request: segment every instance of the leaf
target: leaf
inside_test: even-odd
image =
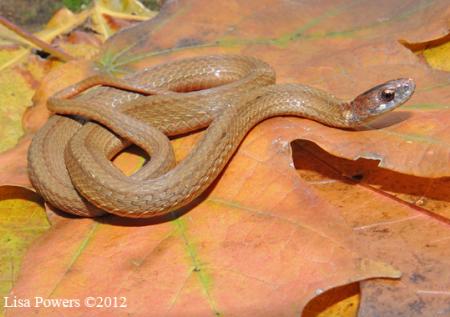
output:
[[[363,293],[359,316],[396,316],[400,313],[410,316],[438,316],[448,303],[450,286],[448,282],[450,274],[448,267],[448,237],[449,227],[448,220],[450,178],[437,180],[427,179],[418,179],[375,167],[373,162],[365,160],[355,162],[334,157],[309,142],[302,141],[294,143],[294,160],[300,175],[330,203],[340,209],[345,221],[352,227],[361,252],[372,259],[388,262],[401,270],[403,274],[400,283],[383,280],[362,282],[361,290]],[[412,190],[422,190],[434,199],[421,197],[424,201],[417,207],[412,204],[402,202],[409,199]],[[432,213],[442,213],[443,217],[437,217]]]
[[[128,21],[144,21],[156,15],[156,12],[148,10],[139,1],[135,0],[109,1],[111,0],[96,0],[91,10],[90,14],[92,18],[93,26],[94,30],[100,34],[101,34],[104,40],[122,28],[129,25]]]
[[[127,313],[138,315],[142,308],[140,293],[144,287],[147,294],[159,294],[145,300],[155,316],[164,314],[179,315],[182,311],[201,316],[207,314],[228,315],[238,314],[243,308],[240,303],[245,298],[247,311],[260,315],[276,313],[291,315],[299,314],[308,300],[332,287],[363,279],[377,277],[398,277],[399,272],[384,264],[360,258],[352,252],[351,233],[337,212],[307,188],[291,167],[289,146],[281,142],[267,142],[277,130],[268,122],[252,132],[257,141],[248,138],[206,200],[197,201],[186,215],[170,222],[158,223],[153,220],[141,221],[105,217],[98,222],[86,219],[66,219],[56,222],[52,230],[41,238],[36,248],[31,249],[13,293],[19,297],[39,296],[59,298],[82,298],[104,294],[127,297],[129,304]],[[40,270],[47,272],[44,282],[32,263],[44,259],[55,259],[40,266]],[[60,309],[43,309],[42,313],[48,316],[60,314]],[[8,313],[22,315],[28,310],[14,309]],[[266,186],[260,186],[261,178],[270,178]],[[196,142],[198,134],[183,142]],[[184,155],[183,147],[177,147],[179,157]],[[80,308],[77,313],[89,312],[88,308]],[[243,164],[248,167],[243,175],[241,170]],[[251,190],[255,191],[255,196],[245,194]],[[70,285],[84,285],[84,287],[70,287]],[[114,284],[102,282],[114,280]],[[105,273],[99,275],[99,268]]]
[[[361,131],[341,131],[299,118],[277,118],[265,121],[250,133],[220,179],[200,198],[177,213],[175,218],[140,221],[121,219],[111,216],[94,220],[68,218],[49,212],[53,226],[30,250],[13,293],[21,297],[43,296],[47,298],[83,298],[87,296],[126,296],[129,304],[126,313],[133,315],[298,315],[312,311],[308,301],[334,287],[375,277],[398,277],[403,272],[401,280],[375,280],[361,283],[362,300],[360,312],[362,316],[397,315],[407,312],[408,316],[434,315],[446,309],[448,300],[448,213],[449,141],[448,74],[431,68],[405,46],[405,42],[427,42],[446,36],[446,1],[396,3],[354,2],[311,2],[245,1],[210,2],[197,0],[167,2],[155,18],[124,30],[107,41],[92,61],[67,63],[44,78],[35,98],[36,107],[24,117],[26,131],[33,131],[43,123],[48,113],[44,112],[46,98],[63,86],[95,73],[94,66],[106,71],[123,74],[151,65],[188,56],[227,52],[258,56],[275,67],[279,82],[301,82],[328,90],[339,96],[350,98],[377,83],[396,77],[414,77],[417,83],[417,92],[408,105]],[[300,158],[294,142],[294,162],[289,144],[296,139],[310,140],[318,144],[306,158]],[[190,150],[198,135],[173,141],[179,160]],[[45,316],[87,313],[84,307],[76,310],[36,309]],[[129,160],[126,154],[115,163],[130,170],[142,165],[142,159]],[[28,309],[9,309],[7,314],[19,316],[30,313]],[[9,153],[10,161],[23,162],[23,156]],[[17,170],[13,177],[25,179],[25,170]],[[121,314],[119,310],[104,310],[108,315]],[[312,174],[305,174],[304,169],[313,163]],[[293,168],[294,163],[300,171],[300,177]],[[10,169],[0,172],[1,179]]]
[[[1,238],[0,245],[1,250],[0,263],[0,297],[7,296],[20,270],[21,258],[31,243],[36,237],[40,235],[48,229],[49,225],[41,209],[42,202],[40,197],[36,194],[20,188],[14,187],[3,187],[0,196],[0,222],[1,220],[0,233]],[[3,307],[3,300],[1,306]]]
[[[448,57],[450,54],[450,43],[445,43],[445,44],[437,46],[438,47],[431,48],[425,51],[424,50],[424,55],[427,60],[428,63],[434,68],[443,70],[448,71],[450,71],[450,63],[448,59]]]
[[[0,151],[2,152],[14,146],[23,133],[21,121],[22,114],[32,103],[31,99],[34,93],[34,90],[42,77],[44,65],[38,62],[31,62],[30,64],[8,69],[0,73],[0,84],[2,88],[0,91],[1,104],[0,113],[0,123],[3,128],[0,134]]]

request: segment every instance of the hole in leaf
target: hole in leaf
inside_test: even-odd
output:
[[[42,50],[34,50],[33,53],[44,59],[47,59],[50,55],[51,54],[47,52]]]
[[[360,294],[359,283],[353,283],[351,284],[334,288],[329,290],[314,298],[305,306],[302,317],[335,316],[357,316],[358,306],[359,308]]]
[[[399,40],[400,45],[401,44],[424,59],[428,63],[430,67],[437,69],[446,71],[450,71],[450,60],[448,57],[450,53],[450,33],[447,34],[439,38],[428,41],[413,43],[403,40]]]

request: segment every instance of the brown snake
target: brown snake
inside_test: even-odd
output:
[[[30,179],[38,192],[51,204],[66,212],[89,217],[100,215],[106,212],[127,217],[150,217],[170,212],[187,204],[200,195],[220,173],[250,129],[262,120],[275,116],[302,116],[337,128],[350,128],[361,126],[400,105],[410,98],[415,87],[412,79],[392,80],[373,88],[350,101],[343,101],[322,90],[298,84],[275,84],[275,73],[269,65],[255,58],[233,55],[218,55],[186,59],[146,69],[121,80],[104,77],[91,78],[65,89],[49,99],[48,108],[56,113],[34,137],[28,155]],[[142,148],[152,157],[139,171],[127,177],[109,161],[132,142]],[[174,155],[167,137],[201,129],[207,127],[207,131],[189,155],[175,166]]]

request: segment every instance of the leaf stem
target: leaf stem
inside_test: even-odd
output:
[[[40,39],[31,33],[25,30],[4,18],[4,17],[0,16],[0,24],[4,26],[8,29],[25,39],[27,41],[33,44],[39,48],[59,59],[67,62],[76,58],[60,49],[56,48],[45,42]]]

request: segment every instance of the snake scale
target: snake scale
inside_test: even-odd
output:
[[[28,169],[32,184],[47,202],[64,211],[81,216],[92,217],[110,213],[126,217],[150,217],[168,213],[186,205],[201,194],[221,172],[249,130],[261,121],[274,116],[302,116],[336,128],[352,128],[361,126],[400,105],[410,98],[415,88],[413,79],[396,79],[377,86],[361,94],[351,101],[343,101],[322,90],[299,84],[275,84],[275,72],[268,64],[256,58],[237,55],[215,55],[184,59],[148,68],[121,79],[99,76],[87,79],[57,93],[48,100],[48,108],[55,113],[35,135],[28,153]],[[131,144],[136,144],[148,153],[150,160],[132,176],[126,176],[111,163],[111,159]],[[168,137],[202,129],[207,128],[206,132],[187,157],[177,164]]]

